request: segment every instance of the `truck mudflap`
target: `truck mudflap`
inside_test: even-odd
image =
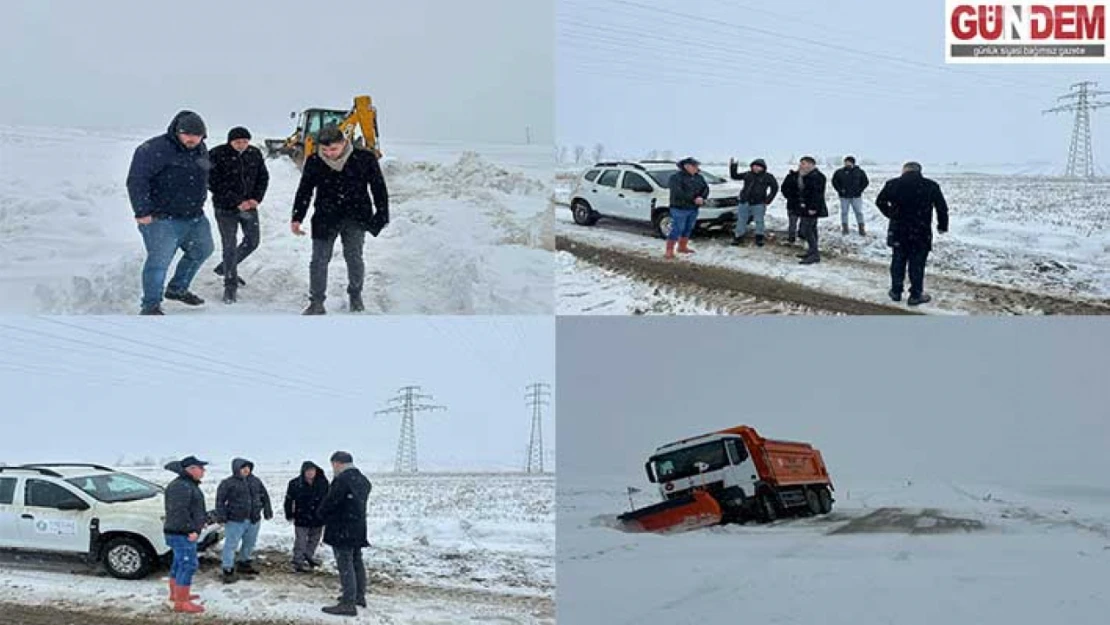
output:
[[[708,492],[696,491],[689,494],[620,515],[618,519],[623,530],[629,532],[653,532],[662,533],[681,532],[719,524],[722,519],[722,511],[718,502]]]

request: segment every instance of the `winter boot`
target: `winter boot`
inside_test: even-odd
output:
[[[260,575],[259,571],[253,567],[252,561],[247,561],[239,562],[236,566],[236,570],[243,575],[252,577]]]
[[[356,599],[356,605],[363,608],[367,607],[365,596],[363,596]],[[342,594],[335,600],[340,603],[341,603],[343,599]]]
[[[758,235],[758,233],[755,237],[755,242],[757,247],[763,247],[765,243],[765,239],[764,235]]]
[[[929,303],[932,299],[930,295],[926,293],[922,293],[921,295],[917,296],[910,296],[906,303],[910,306],[917,306],[923,304]]]
[[[221,573],[221,579],[224,584],[231,584],[237,582],[238,578],[234,569],[223,569]]]
[[[206,301],[195,294],[187,290],[181,292],[166,290],[164,294],[165,299],[178,301],[189,306],[196,306],[203,305]]]
[[[353,313],[359,313],[365,310],[363,301],[360,293],[358,294],[349,294],[349,310]]]
[[[849,234],[849,225],[847,222],[843,222],[845,223],[842,223],[842,234],[846,235]]]
[[[155,316],[163,316],[164,314],[160,305],[155,305],[148,308],[142,308],[139,314],[144,316],[148,315]]]
[[[169,585],[170,593],[169,597],[171,602],[175,600],[177,589],[175,580],[171,577],[169,580]],[[186,598],[190,601],[192,601],[200,598],[199,595],[191,594]]]
[[[221,277],[225,275],[224,265],[220,262],[214,270],[214,273]],[[241,277],[237,276],[237,281],[239,286],[246,286],[246,282]]]
[[[861,224],[858,224],[858,231],[860,236],[866,236],[866,231],[865,226],[863,223],[859,223]]]
[[[682,254],[694,254],[695,252],[688,248],[689,238],[680,238],[678,244],[677,251]]]
[[[731,243],[732,246],[742,246],[747,236],[741,236],[734,236]],[[758,241],[758,236],[757,239]]]
[[[322,302],[311,302],[304,310],[302,314],[307,316],[316,315],[326,315],[326,310]]]
[[[311,573],[313,569],[311,566],[305,563],[298,562],[293,564],[293,571],[298,574]]]
[[[810,256],[806,255],[799,263],[803,265],[808,265],[820,263],[820,256]]]
[[[668,259],[675,259],[675,250],[676,242],[671,240],[667,240],[665,258]]]
[[[201,606],[194,603],[189,599],[190,595],[190,586],[176,586],[176,594],[174,598],[174,612],[183,613],[202,613],[206,610]]]
[[[888,293],[891,300],[895,302],[901,302],[902,298],[902,292],[891,289]]]
[[[224,289],[223,300],[223,304],[234,304],[237,300],[237,286],[233,285],[225,285]]]
[[[332,615],[345,616],[357,616],[357,609],[355,605],[346,605],[341,603],[336,605],[322,608],[322,612]]]
[[[321,559],[317,558],[309,558],[307,560],[310,567],[316,568],[321,567],[323,563]]]

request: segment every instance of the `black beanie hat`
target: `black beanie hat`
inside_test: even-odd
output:
[[[251,133],[244,127],[239,126],[231,129],[228,133],[227,140],[230,142],[239,139],[251,139]]]
[[[177,120],[176,129],[178,133],[200,136],[206,136],[207,134],[205,125],[201,117],[194,112],[186,111],[181,114]]]

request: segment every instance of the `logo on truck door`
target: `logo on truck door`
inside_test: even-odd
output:
[[[72,521],[62,520],[48,520],[44,519],[36,522],[35,527],[36,532],[40,534],[61,535],[72,535],[76,534],[76,523]]]

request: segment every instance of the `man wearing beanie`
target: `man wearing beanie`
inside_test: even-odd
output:
[[[233,304],[237,299],[237,288],[246,284],[238,272],[239,264],[258,247],[260,240],[259,218],[257,210],[264,197],[269,181],[269,177],[262,152],[250,144],[251,135],[245,127],[235,127],[229,131],[226,144],[213,148],[209,154],[212,165],[208,184],[220,233],[223,257],[215,272],[224,277],[224,304]],[[243,241],[238,242],[238,232],[241,225],[243,232]]]
[[[188,290],[189,286],[202,265],[212,253],[214,247],[209,223],[202,210],[206,199],[210,162],[207,149],[203,142],[206,137],[206,128],[200,116],[190,111],[181,111],[171,121],[165,134],[149,139],[137,148],[132,159],[127,179],[127,187],[131,206],[146,249],[147,257],[142,270],[142,290],[141,315],[162,315],[161,303],[163,298],[178,301],[191,306],[201,305],[205,301]],[[164,284],[169,267],[179,248],[183,254],[168,285]]]

